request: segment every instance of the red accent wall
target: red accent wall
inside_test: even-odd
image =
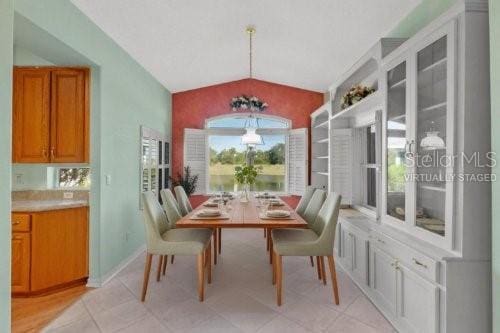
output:
[[[182,92],[172,94],[172,175],[175,175],[183,169],[183,137],[185,128],[203,129],[205,124],[205,119],[220,115],[232,113],[229,106],[231,98],[241,95],[255,95],[268,104],[265,114],[280,116],[292,120],[292,128],[310,128],[310,114],[323,104],[323,93],[311,91],[254,79],[244,79]]]

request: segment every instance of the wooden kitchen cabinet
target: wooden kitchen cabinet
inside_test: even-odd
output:
[[[49,162],[49,154],[50,108],[50,70],[46,69],[20,68],[14,69],[13,104],[13,162],[36,163],[40,162],[45,163]]]
[[[30,246],[31,248],[30,239],[30,233],[14,232],[12,238],[12,274],[11,276],[12,292],[28,292],[30,289]]]
[[[84,283],[88,276],[88,207],[83,207],[27,213],[12,213],[13,234],[12,241],[12,293],[21,295],[38,294],[72,284]]]
[[[85,68],[34,67],[14,67],[14,76],[13,143],[13,162],[22,163],[85,163],[89,161],[89,70]]]

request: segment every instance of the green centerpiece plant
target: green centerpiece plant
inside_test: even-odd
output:
[[[257,176],[262,169],[262,166],[257,166],[246,164],[235,167],[235,181],[239,184],[243,185],[243,191],[241,201],[246,202],[248,201],[249,191],[251,185],[255,184]]]

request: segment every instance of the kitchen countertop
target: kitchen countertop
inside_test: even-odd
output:
[[[12,201],[11,212],[35,212],[55,210],[72,208],[83,207],[88,207],[88,200],[81,200],[63,199],[61,200],[16,200]]]

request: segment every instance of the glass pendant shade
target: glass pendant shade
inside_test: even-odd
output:
[[[256,128],[246,128],[246,132],[241,138],[241,142],[242,144],[251,145],[262,145],[263,141],[261,135],[257,134],[256,132]]]
[[[427,136],[422,139],[420,145],[424,150],[430,150],[443,149],[445,148],[445,144],[444,140],[440,137],[438,136],[439,132],[435,131],[430,131],[432,132],[426,132]]]

